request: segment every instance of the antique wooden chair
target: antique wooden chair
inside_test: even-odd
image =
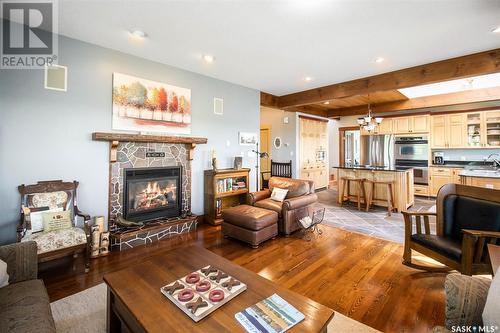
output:
[[[69,256],[78,257],[79,254],[85,254],[85,272],[88,272],[90,268],[90,216],[82,213],[77,206],[76,194],[78,185],[78,181],[68,182],[64,182],[60,180],[53,181],[42,181],[32,185],[20,185],[18,189],[21,195],[21,215],[17,230],[17,242],[32,241],[37,242],[38,258],[39,263],[45,262]],[[35,211],[43,211],[49,209],[52,211],[62,211],[71,210],[71,215],[72,227],[65,229],[46,232],[42,231],[36,232],[32,232],[31,227],[32,218]],[[78,223],[79,218],[83,219],[82,223]]]
[[[414,268],[432,271],[441,271],[454,269],[466,275],[481,274],[492,274],[486,247],[487,243],[496,244],[500,238],[500,190],[453,184],[445,184],[439,191],[437,197],[437,207],[436,212],[403,212],[405,223],[405,239],[403,259],[403,264]],[[412,249],[428,256],[449,267],[442,268],[419,265],[412,262]],[[429,216],[436,216],[436,236],[430,233]],[[416,233],[413,232],[413,223],[416,227]]]
[[[276,162],[272,160],[271,161],[271,169],[270,171],[266,171],[261,173],[262,180],[261,184],[263,189],[268,188],[269,188],[269,180],[271,177],[275,177],[292,178],[292,161],[286,162]]]

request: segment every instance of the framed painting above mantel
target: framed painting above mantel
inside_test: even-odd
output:
[[[144,79],[120,73],[113,73],[113,115],[112,128],[115,130],[120,130],[144,132],[157,132],[183,135],[191,133],[191,90],[159,82]]]

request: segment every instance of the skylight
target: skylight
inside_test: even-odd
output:
[[[500,73],[484,75],[462,79],[453,80],[437,83],[418,86],[400,89],[397,90],[410,99],[414,98],[437,95],[458,92],[478,89],[495,87],[500,86]]]

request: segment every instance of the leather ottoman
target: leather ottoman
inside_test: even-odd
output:
[[[278,233],[278,214],[277,212],[261,208],[247,205],[240,205],[224,210],[222,214],[223,219],[222,226],[222,232],[225,237],[231,237],[250,244],[253,248],[257,248],[259,244],[269,239],[276,237]]]

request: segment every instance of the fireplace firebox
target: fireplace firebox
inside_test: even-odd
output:
[[[124,169],[124,176],[123,217],[128,220],[144,222],[164,218],[177,217],[181,215],[182,191],[182,170],[180,166],[174,167],[148,168],[142,168]]]

